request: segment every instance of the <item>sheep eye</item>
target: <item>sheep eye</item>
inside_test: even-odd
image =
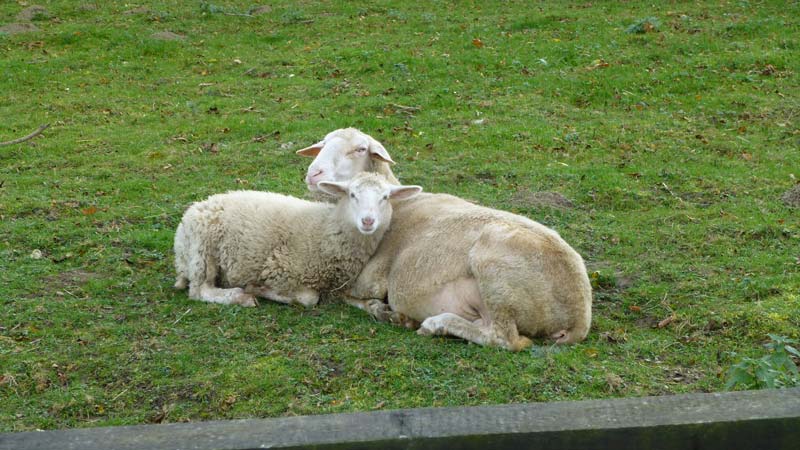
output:
[[[388,200],[388,195],[384,195],[382,198],[382,200]]]
[[[351,199],[355,199],[355,197],[356,197],[354,193],[350,193],[350,197]]]
[[[356,149],[357,152],[362,153],[366,151],[367,150],[366,147],[360,147]]]

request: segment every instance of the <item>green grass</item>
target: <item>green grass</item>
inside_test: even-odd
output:
[[[246,18],[251,2],[140,1],[136,3],[42,0],[51,16],[34,18],[40,32],[0,35],[0,140],[11,140],[50,122],[44,135],[23,144],[0,148],[0,431],[326,413],[391,408],[585,399],[723,390],[727,369],[744,357],[760,357],[768,333],[800,338],[800,218],[779,199],[800,178],[800,5],[795,2],[496,2],[271,2],[267,13]],[[270,303],[248,310],[196,302],[173,290],[171,237],[186,205],[214,193],[241,188],[272,190],[303,196],[306,161],[292,152],[345,125],[358,127],[382,141],[398,163],[395,171],[402,180],[530,217],[556,229],[585,257],[596,286],[593,329],[585,343],[556,349],[543,341],[520,355],[445,338],[430,339],[371,319],[334,300],[307,311]],[[559,209],[523,201],[525,192],[560,191],[576,207]],[[1,2],[0,26],[14,21],[22,2]],[[160,41],[150,36],[163,30],[181,34],[184,40]],[[396,105],[421,108],[410,115]],[[143,5],[145,13],[125,14]]]

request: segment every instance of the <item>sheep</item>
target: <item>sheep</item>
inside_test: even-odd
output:
[[[388,183],[381,175],[367,173],[342,182],[318,182],[317,189],[340,198],[336,204],[312,202],[275,193],[250,191],[235,191],[213,196],[189,206],[176,230],[174,245],[177,289],[189,288],[188,296],[196,300],[249,307],[257,306],[256,297],[309,307],[317,304],[321,292],[343,287],[355,278],[377,247],[389,224],[392,214],[391,199],[408,199],[422,191],[420,186],[399,186]]]
[[[417,332],[422,335],[453,335],[480,345],[498,346],[513,351],[519,351],[533,344],[530,337],[548,336],[560,344],[579,342],[587,336],[591,322],[592,290],[583,260],[555,231],[525,217],[476,205],[456,197],[444,194],[422,194],[395,205],[392,225],[379,246],[347,293],[346,302],[367,311],[377,319],[398,322],[408,327],[419,327]],[[338,130],[329,134],[323,142],[297,152],[302,155],[316,154],[316,158],[309,168],[306,181],[310,188],[325,181],[344,181],[369,168],[365,153],[355,153],[339,135],[353,135],[353,130]],[[348,164],[335,165],[344,158]],[[390,160],[383,153],[380,160]]]

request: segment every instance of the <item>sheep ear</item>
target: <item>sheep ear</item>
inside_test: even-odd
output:
[[[374,138],[370,137],[370,147],[369,149],[371,158],[377,159],[390,164],[396,164],[391,158],[384,146]]]
[[[421,186],[411,185],[406,186],[393,186],[390,190],[390,198],[395,199],[408,199],[413,197],[417,195],[422,192],[423,188]]]
[[[349,182],[322,181],[317,184],[317,186],[320,190],[325,193],[332,196],[345,196],[348,192]]]
[[[323,140],[311,146],[296,151],[296,154],[303,156],[312,157],[316,157],[324,146],[325,141]]]

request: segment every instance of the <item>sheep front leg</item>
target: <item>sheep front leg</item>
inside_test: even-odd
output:
[[[386,254],[379,249],[378,253],[372,257],[354,282],[348,294],[345,295],[345,302],[366,312],[378,321],[387,322],[413,329],[418,327],[419,323],[401,313],[392,310],[386,301],[388,293],[389,258],[382,256]]]
[[[349,296],[358,299],[386,299],[388,292],[388,279],[389,265],[386,259],[375,254],[367,263],[351,286]]]
[[[209,302],[229,305],[233,304],[237,304],[244,307],[255,307],[257,304],[255,297],[239,288],[231,288],[227,289],[219,288],[206,283],[198,287],[190,285],[189,297],[193,299]]]
[[[381,299],[361,299],[350,296],[345,296],[344,301],[348,304],[364,311],[378,321],[391,323],[395,325],[402,326],[409,329],[416,329],[420,323],[412,319],[401,313],[392,310],[390,306]]]
[[[319,292],[306,288],[301,288],[295,291],[287,293],[280,292],[271,288],[252,284],[248,284],[245,289],[245,292],[263,298],[280,303],[289,304],[298,304],[307,308],[315,306],[319,300]]]

